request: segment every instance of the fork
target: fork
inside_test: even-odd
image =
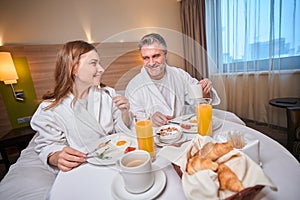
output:
[[[100,144],[98,147],[91,151],[87,153],[86,154],[87,157],[91,156],[91,155],[101,148],[107,145],[111,140],[109,140],[105,142]]]

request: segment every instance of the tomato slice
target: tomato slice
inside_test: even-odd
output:
[[[125,154],[132,151],[136,150],[136,148],[134,147],[128,146],[125,150],[124,152]]]

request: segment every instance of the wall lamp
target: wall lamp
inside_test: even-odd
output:
[[[12,57],[10,53],[8,52],[0,52],[0,81],[4,81],[4,84],[10,84],[12,91],[14,96],[17,101],[24,101],[24,94],[23,90],[20,90],[16,91],[13,86],[13,84],[17,83],[18,76],[16,71]]]

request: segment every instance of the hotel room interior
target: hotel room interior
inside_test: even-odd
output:
[[[87,0],[83,1],[75,0],[47,0],[43,1],[29,0],[0,0],[0,52],[9,52],[13,59],[14,66],[18,76],[13,83],[4,82],[2,74],[0,86],[0,139],[11,131],[29,126],[29,121],[44,93],[51,89],[54,83],[53,76],[56,54],[63,44],[72,40],[83,40],[96,45],[99,50],[102,64],[106,70],[103,76],[102,82],[107,85],[113,87],[118,91],[123,91],[129,79],[137,73],[142,63],[137,46],[138,41],[143,35],[153,32],[160,33],[165,37],[169,51],[168,64],[187,70],[192,76],[199,77],[199,73],[211,79],[223,102],[215,108],[233,112],[249,126],[267,135],[287,148],[287,134],[288,130],[286,108],[272,106],[269,101],[276,98],[300,98],[300,59],[299,0],[296,8],[292,9],[294,18],[290,24],[280,33],[282,37],[277,37],[277,31],[264,30],[264,37],[269,39],[260,38],[259,28],[255,29],[250,25],[243,29],[244,18],[228,19],[223,16],[215,17],[214,13],[219,9],[213,1],[206,1],[205,9],[199,5],[187,5],[187,0]],[[26,144],[6,148],[11,164],[15,162],[19,155],[19,151],[27,145]],[[281,21],[275,20],[271,22],[274,26],[284,26],[285,22],[283,16]],[[0,165],[0,181],[6,172],[3,161]],[[267,54],[266,58],[257,53]],[[253,36],[251,31],[255,32],[258,36]],[[244,36],[240,38],[235,35],[240,34]],[[208,68],[202,68],[203,62]],[[240,33],[239,29],[248,30]],[[270,21],[268,23],[262,26],[270,26]],[[262,23],[267,22],[261,18]]]

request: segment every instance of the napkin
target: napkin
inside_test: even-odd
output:
[[[259,140],[255,140],[247,142],[246,146],[242,149],[240,150],[249,156],[253,161],[259,165],[261,165],[260,156],[260,144]]]
[[[186,169],[188,154],[189,153],[192,155],[204,146],[208,142],[216,142],[211,137],[205,136],[196,135],[190,143],[184,145],[179,148],[166,146],[158,154],[168,159],[172,162],[179,166],[183,173],[182,178],[182,184],[185,194],[188,199],[224,199],[233,195],[237,193],[227,190],[219,190],[219,184],[218,177],[217,173],[211,170],[202,170],[197,172],[192,175],[187,174]],[[219,163],[225,163],[238,177],[242,182],[244,188],[252,187],[257,185],[268,186],[272,189],[277,190],[276,186],[265,174],[259,165],[255,162],[247,155],[241,151],[234,148],[233,150],[221,157],[216,161]],[[233,156],[238,155],[240,156]]]

